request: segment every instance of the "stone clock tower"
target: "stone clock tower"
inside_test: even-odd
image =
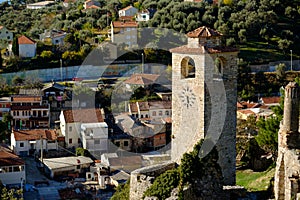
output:
[[[237,58],[238,50],[231,47],[226,47],[221,44],[221,40],[222,34],[215,30],[205,27],[201,27],[188,33],[188,43],[187,45],[171,49],[172,55],[172,156],[173,161],[179,162],[185,152],[190,152],[196,143],[205,138],[201,151],[201,156],[205,156],[215,145],[219,153],[219,158],[218,162],[222,168],[225,184],[230,185],[235,185],[235,166],[236,152],[235,148],[236,136],[236,113],[237,91],[236,87],[237,67]]]

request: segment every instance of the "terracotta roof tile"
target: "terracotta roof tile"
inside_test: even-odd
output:
[[[148,102],[138,102],[139,107],[140,111],[145,111],[149,110],[149,106]]]
[[[33,40],[23,35],[19,37],[18,40],[18,44],[33,44],[37,43]]]
[[[169,109],[173,108],[172,107],[172,102],[170,101],[149,101],[151,102],[147,102],[149,103],[149,107],[154,108]]]
[[[17,102],[32,102],[41,101],[42,99],[42,97],[41,96],[37,96],[23,95],[13,95],[11,99],[12,103]]]
[[[122,21],[130,21],[128,22],[133,21],[134,21],[134,17],[132,16],[121,16],[120,19]]]
[[[280,97],[263,97],[261,98],[262,102],[262,103],[267,104],[279,104],[280,102]]]
[[[156,74],[133,74],[132,76],[127,79],[124,83],[129,84],[146,85],[152,84],[153,83],[157,80],[160,75]]]
[[[222,34],[216,30],[209,28],[205,26],[201,26],[203,27],[200,27],[192,31],[187,33],[187,36],[191,38],[208,37],[213,37],[222,36]]]
[[[136,102],[133,102],[129,103],[129,104],[131,112],[138,112],[138,108]]]
[[[113,27],[116,28],[122,28],[126,27],[131,28],[136,28],[138,27],[138,23],[133,21],[127,22],[117,21],[113,21],[115,22],[112,22]]]
[[[65,116],[66,123],[80,122],[83,123],[91,123],[104,122],[100,109],[74,109],[72,110],[64,110],[63,112],[64,118]]]
[[[0,166],[6,166],[21,165],[25,165],[25,162],[19,157],[11,152],[7,149],[3,147],[0,147]]]
[[[33,140],[37,140],[41,139],[41,136],[43,139],[47,139],[51,141],[52,141],[57,139],[57,135],[56,130],[52,130],[38,129],[34,129],[30,130],[13,130],[13,133],[16,141],[22,141]]]
[[[203,48],[190,48],[186,45],[184,45],[182,46],[170,49],[170,52],[175,53],[183,53],[187,54],[194,53],[201,54],[205,52],[205,49]]]
[[[124,10],[125,11],[134,7],[130,5],[131,6],[128,6],[120,10],[120,11]]]
[[[248,109],[244,109],[246,110],[240,110],[236,111],[244,114],[251,115],[254,114],[252,115],[256,114],[252,111]]]

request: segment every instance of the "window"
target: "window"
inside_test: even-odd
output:
[[[10,36],[7,36],[8,41],[10,38]]]
[[[153,111],[152,114],[154,116],[156,116],[156,111]]]
[[[75,168],[80,169],[80,165],[76,165],[78,166]]]
[[[162,116],[162,111],[159,111],[159,116]]]
[[[165,115],[169,116],[169,111],[165,111]]]
[[[129,145],[128,141],[124,141],[124,146],[128,146]]]
[[[181,62],[181,77],[184,78],[195,78],[195,74],[196,70],[195,69],[195,65],[194,60],[188,57],[185,57]]]
[[[72,126],[69,126],[69,132],[72,132]]]
[[[120,146],[120,142],[118,140],[115,144],[117,144],[115,145],[119,147]]]
[[[18,166],[14,166],[13,169],[14,172],[16,172],[20,171],[20,168]]]
[[[24,147],[24,143],[22,141],[20,144],[20,147]]]
[[[96,145],[100,144],[100,139],[95,139],[94,142],[95,145],[98,144]]]
[[[69,139],[69,144],[72,144],[72,138]]]

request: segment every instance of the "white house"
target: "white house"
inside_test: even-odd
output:
[[[33,40],[23,35],[18,38],[19,52],[19,56],[22,57],[32,57],[36,56],[36,53],[37,43]]]
[[[130,5],[131,6],[128,6],[118,11],[119,15],[119,17],[130,16],[134,16],[138,11],[139,10],[134,7]]]
[[[65,110],[61,111],[60,118],[60,127],[62,135],[65,137],[65,143],[67,148],[72,147],[80,147],[82,144],[82,140],[84,137],[89,138],[85,136],[83,137],[81,134],[81,126],[83,123],[85,128],[89,124],[100,123],[101,128],[99,129],[107,129],[103,123],[105,123],[102,116],[101,111],[100,109],[73,109],[71,110]],[[101,137],[101,134],[99,133],[99,137]]]
[[[19,157],[12,152],[7,148],[0,146],[0,181],[2,184],[9,185],[20,185],[26,182],[25,166],[25,162]]]
[[[138,23],[134,21],[124,21],[126,22],[120,21],[115,21],[111,23],[110,35],[112,43],[120,44],[124,43],[130,47],[137,45],[137,33]]]
[[[85,1],[83,7],[85,8],[83,9],[95,8],[99,8],[100,4],[98,1],[90,0],[86,0],[88,1]]]
[[[6,28],[7,27],[1,26],[0,27],[0,38],[1,40],[12,41],[13,39],[13,33]]]
[[[49,6],[53,5],[55,2],[56,1],[44,1],[40,2],[29,4],[26,5],[27,9],[39,9]]]
[[[46,31],[45,29],[44,33],[40,34],[40,40],[42,41],[46,41],[44,40],[50,39],[52,44],[55,45],[63,45],[64,43],[64,38],[66,37],[67,33],[63,31],[58,30],[54,30]]]
[[[70,157],[65,157],[55,158],[43,159],[43,162],[46,175],[47,174],[52,178],[53,178],[60,175],[67,175],[68,173],[72,173],[76,172],[81,173],[87,170],[88,172],[90,165],[94,162],[91,158],[83,156],[72,156]]]
[[[106,123],[104,122],[99,122],[97,123],[85,123],[81,124],[81,136],[82,144],[83,148],[88,150],[92,155],[100,157],[102,153],[106,153],[108,149],[108,127]]]
[[[147,9],[145,10],[144,10],[140,12],[137,13],[135,17],[136,21],[139,22],[144,22],[149,20],[150,18],[150,13]]]
[[[128,105],[130,115],[131,115],[137,118],[148,118],[151,120],[158,120],[171,117],[172,111],[172,105],[171,101],[146,101],[144,102],[133,102],[129,103],[129,107]]]
[[[57,135],[56,130],[36,129],[31,129],[33,130],[12,130],[11,137],[11,148],[17,155],[24,156],[33,155],[36,151],[38,152],[42,149],[47,151],[50,150],[58,150],[58,148]]]

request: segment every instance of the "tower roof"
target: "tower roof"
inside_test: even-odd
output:
[[[213,29],[209,28],[205,26],[201,26],[203,27],[200,27],[192,31],[187,33],[187,36],[191,38],[208,37],[212,37],[221,36],[223,35],[219,32]]]

